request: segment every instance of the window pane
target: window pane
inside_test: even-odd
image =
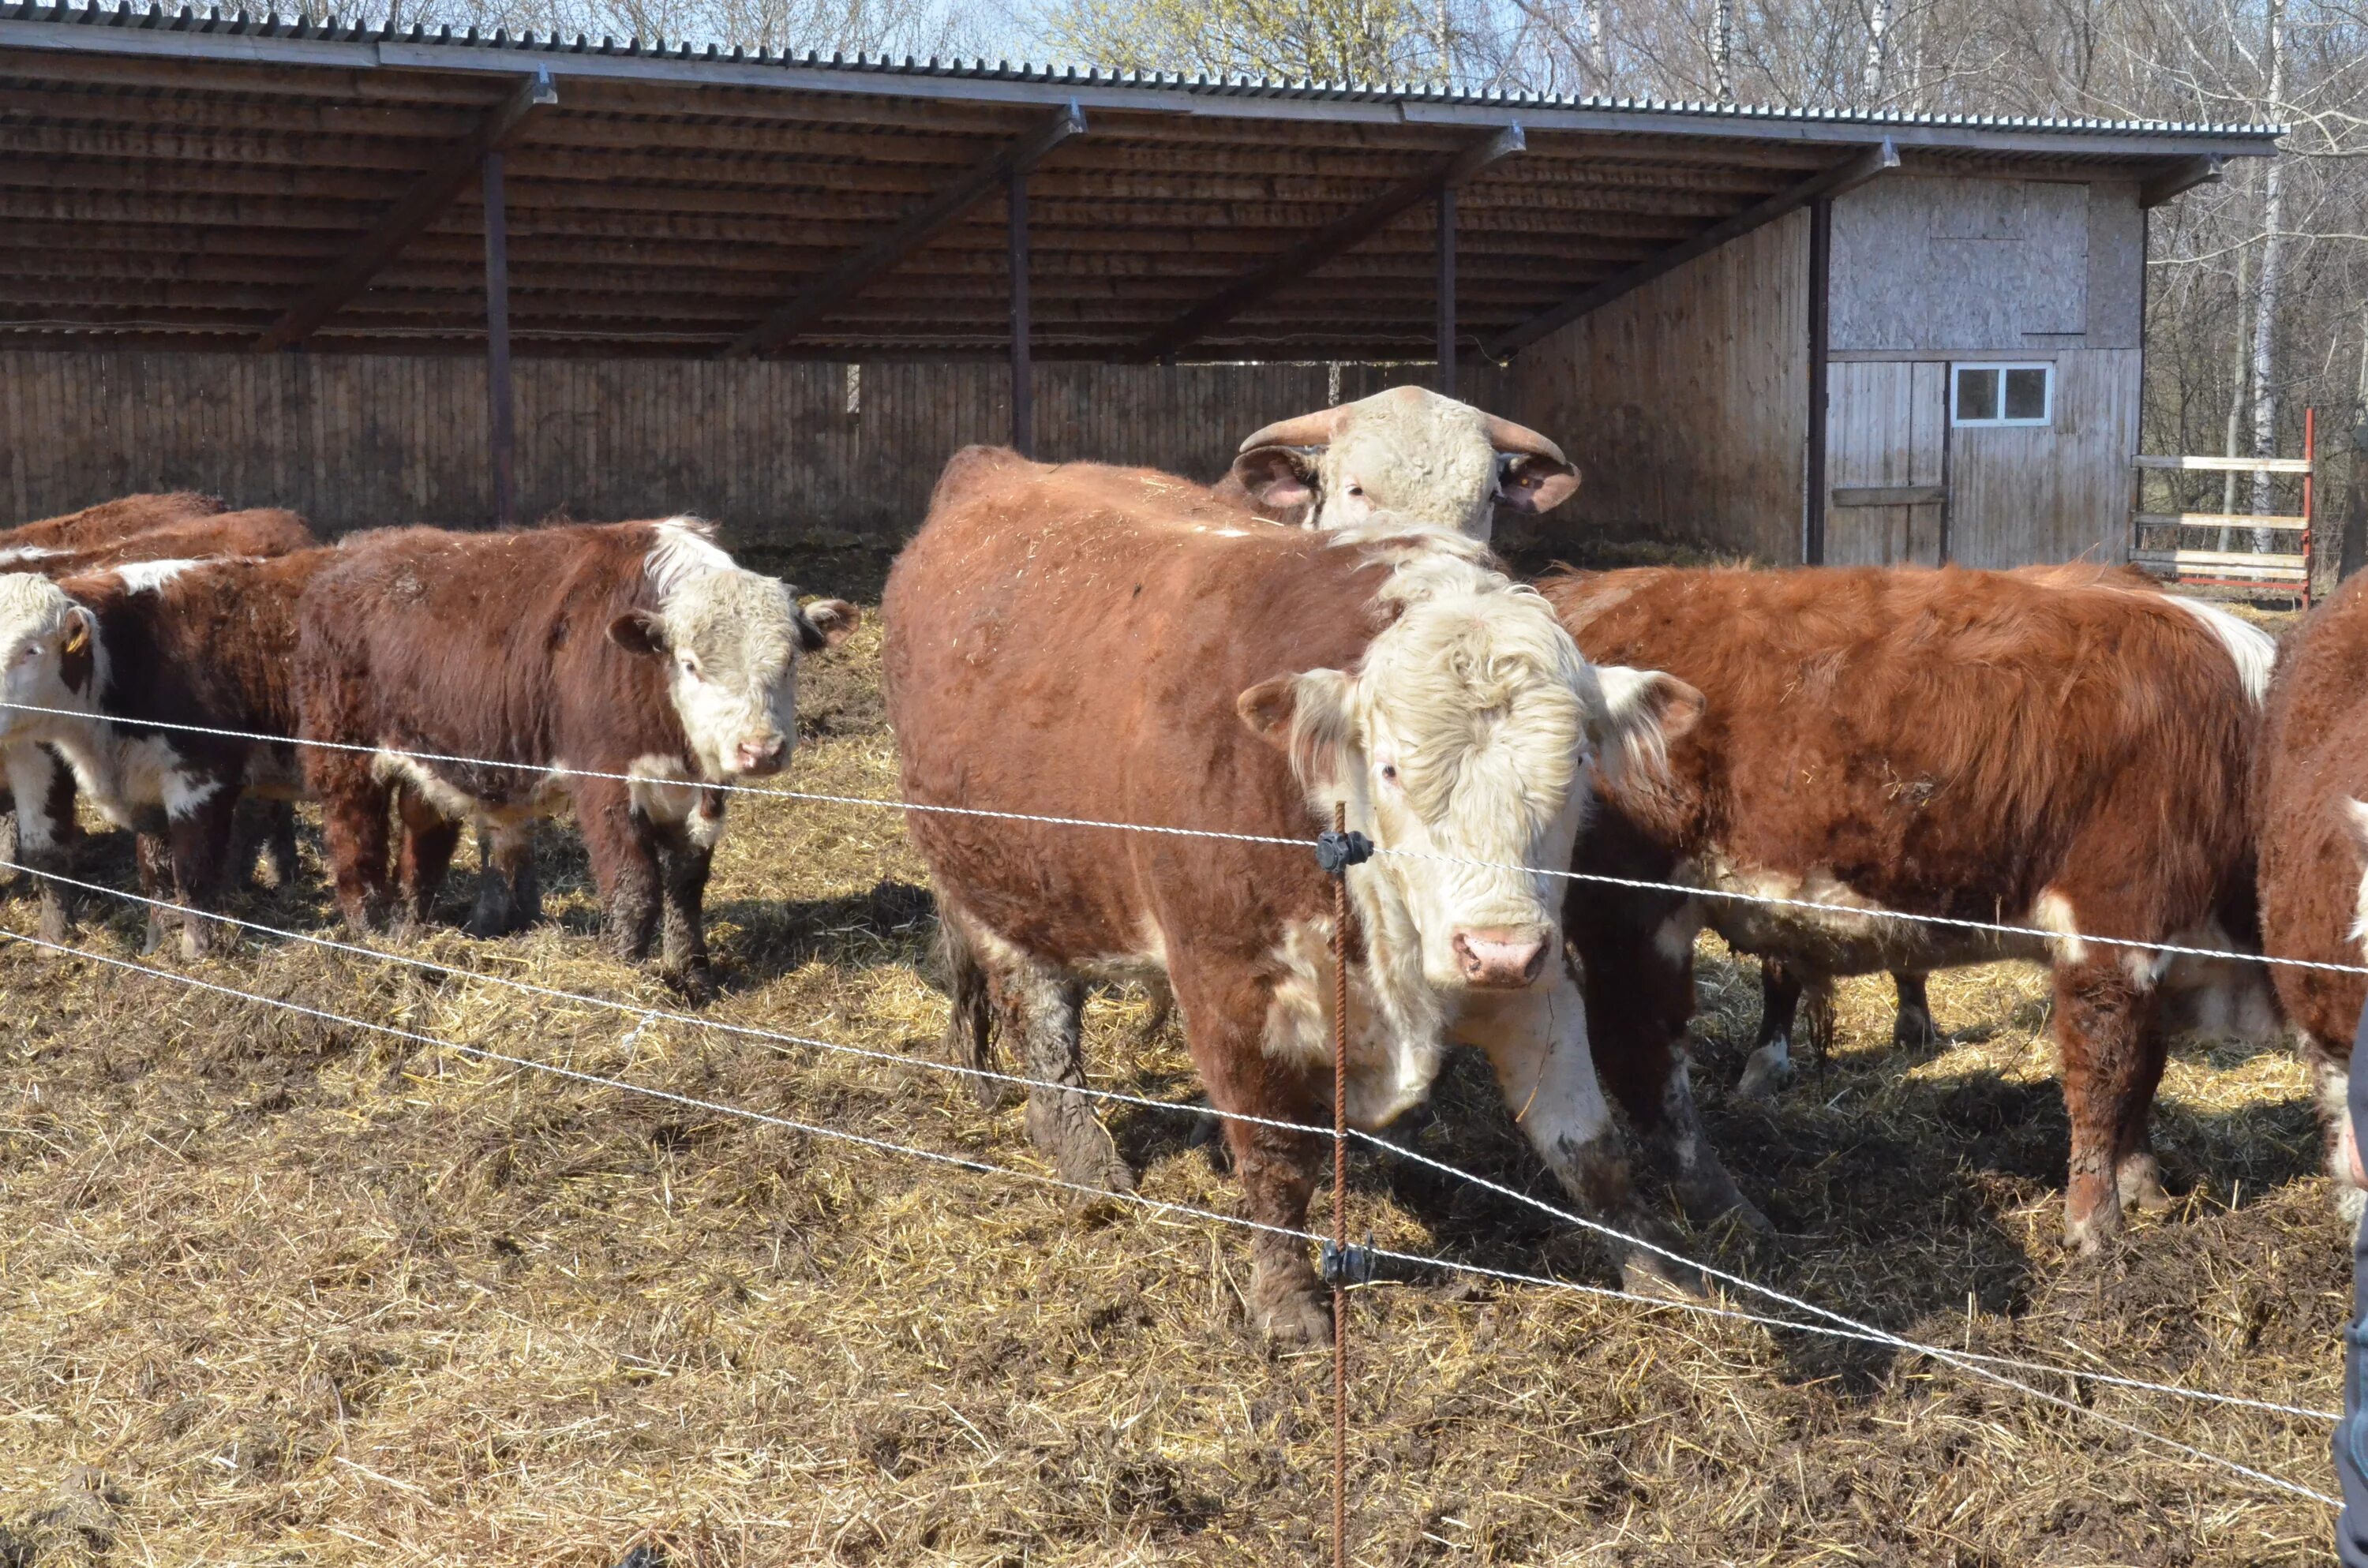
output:
[[[1996,369],[1960,369],[1957,373],[1956,417],[1961,421],[1991,420],[1998,417],[1999,373]]]
[[[2041,368],[2009,369],[2005,372],[2005,418],[2040,420],[2047,415],[2047,369]]]

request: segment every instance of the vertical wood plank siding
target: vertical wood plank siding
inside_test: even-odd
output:
[[[408,522],[481,527],[491,517],[484,364],[463,357],[0,352],[0,526],[57,514],[135,490],[188,488],[219,494],[236,506],[288,506],[326,533]],[[848,413],[848,367],[813,361],[516,360],[518,516],[611,519],[690,512],[717,518],[743,543],[897,541],[919,524],[939,470],[958,447],[1008,438],[1010,379],[1003,363],[862,365],[860,411]],[[1038,449],[1047,460],[1099,460],[1156,467],[1206,480],[1221,474],[1242,437],[1267,422],[1326,405],[1325,364],[1112,366],[1053,363],[1035,367]],[[1429,379],[1429,367],[1343,367],[1344,398]],[[1474,365],[1459,377],[1466,399],[1504,413],[1505,374]]]

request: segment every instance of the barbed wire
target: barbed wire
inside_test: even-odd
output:
[[[0,709],[269,745],[306,746],[400,760],[531,772],[559,782],[581,778],[698,789],[756,797],[1009,822],[1313,849],[1316,839],[899,801],[723,782],[675,778],[360,744],[77,710],[0,700]],[[1706,887],[1690,883],[1488,861],[1376,846],[1374,856],[1526,874],[1593,884],[1844,915],[1867,922],[1895,921],[1942,926],[2055,944],[2081,943],[2204,959],[2368,976],[2368,966],[1984,921],[1835,902]]]
[[[477,981],[528,994],[607,1010],[637,1019],[629,1042],[656,1020],[891,1064],[1117,1103],[1329,1138],[1331,1128],[1232,1111],[1201,1102],[1181,1102],[881,1051],[575,992],[206,911],[0,859],[0,869],[13,870],[158,911],[201,918],[267,936],[454,978]],[[1828,1320],[1837,1327],[1736,1313],[1755,1323],[1912,1351],[1936,1358],[1953,1358],[2214,1403],[2328,1422],[2340,1420],[2341,1414],[2016,1358],[1940,1349],[1896,1335],[1695,1261],[1368,1131],[1351,1128],[1349,1134],[1375,1150],[1521,1203],[1557,1220],[1646,1250],[1726,1283]],[[1443,1267],[1462,1267],[1442,1259],[1421,1259]]]
[[[464,1056],[809,1135],[916,1158],[976,1174],[999,1176],[1097,1199],[1118,1199],[1156,1211],[1320,1244],[1324,1238],[1311,1232],[1130,1192],[1121,1192],[714,1100],[339,1014],[0,927],[0,937],[218,994]],[[1927,1346],[1877,1331],[1870,1331],[1884,1343],[1958,1367],[1960,1370],[2262,1484],[2332,1507],[2341,1507],[2340,1499],[1991,1371],[1938,1347]],[[1811,1333],[1828,1331],[1702,1303],[1690,1303],[1376,1247],[1375,1256],[1463,1273]],[[1628,1243],[1678,1257],[1630,1236]],[[1712,1278],[1736,1278],[1705,1267]]]

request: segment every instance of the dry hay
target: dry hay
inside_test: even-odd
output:
[[[0,1564],[484,1564],[961,1563],[1305,1562],[1324,1551],[1328,1357],[1272,1354],[1241,1322],[1241,1235],[445,1053],[7,943],[0,954]],[[1350,1453],[1357,1562],[2257,1562],[2320,1559],[2326,1512],[1914,1357],[1563,1292],[1410,1274],[1358,1294]],[[2323,1407],[2336,1402],[2346,1240],[2316,1164],[2305,1077],[2283,1054],[2181,1054],[2166,1082],[2158,1137],[2183,1202],[2100,1262],[2072,1259],[2057,1239],[2066,1139],[2036,973],[2009,966],[1935,979],[1939,1049],[1893,1052],[1884,983],[1842,987],[1836,1053],[1770,1108],[1728,1101],[1758,1008],[1756,974],[1706,948],[1698,1077],[1717,1142],[1787,1233],[1778,1244],[1691,1238],[1754,1275],[1918,1339]],[[917,1145],[1042,1170],[1013,1111],[987,1112],[947,1075],[564,1005],[310,949],[255,941],[199,974],[367,1019]],[[710,1015],[917,1057],[931,1051],[944,1004],[923,979],[929,903],[894,812],[763,801],[737,812],[710,902],[726,993]],[[1448,1179],[1358,1158],[1354,1222],[1403,1249],[1604,1282],[1600,1261],[1531,1211]],[[663,1008],[664,990],[597,952],[581,851],[561,832],[544,845],[554,920],[525,937],[478,945],[446,928],[403,946],[411,954]],[[878,797],[893,787],[868,628],[837,671],[817,665],[796,787]],[[2326,1489],[2324,1426],[2084,1385],[2080,1402]],[[1486,1079],[1467,1062],[1401,1136],[1424,1150],[1550,1196]],[[1152,1197],[1231,1210],[1235,1198],[1181,1113],[1111,1117]],[[1176,1035],[1133,1049],[1141,1001],[1109,997],[1089,1020],[1099,1083],[1180,1100],[1194,1084]],[[332,917],[315,884],[254,894],[252,917],[329,931]],[[139,922],[120,911],[84,928],[93,949],[131,956]],[[98,875],[127,877],[123,848],[97,845]],[[31,897],[17,892],[0,923],[29,930]],[[844,563],[799,574],[840,588]]]

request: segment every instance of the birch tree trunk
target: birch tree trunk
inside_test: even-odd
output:
[[[1870,109],[1880,107],[1884,100],[1888,40],[1892,20],[1892,0],[1871,0],[1868,19],[1868,34],[1862,70],[1862,105]]]
[[[2264,172],[2262,214],[2264,237],[2255,315],[2250,391],[2253,418],[2253,456],[2258,459],[2275,456],[2277,396],[2274,382],[2275,328],[2283,273],[2283,159],[2271,158]],[[2267,40],[2269,78],[2265,117],[2273,121],[2282,115],[2286,62],[2284,50],[2285,0],[2267,0]],[[2259,517],[2271,509],[2271,476],[2265,473],[2253,474],[2252,512]],[[2270,530],[2255,529],[2255,550],[2271,549]]]
[[[1711,60],[1717,102],[1730,105],[1736,101],[1731,64],[1735,11],[1733,0],[1714,0],[1710,43]]]

